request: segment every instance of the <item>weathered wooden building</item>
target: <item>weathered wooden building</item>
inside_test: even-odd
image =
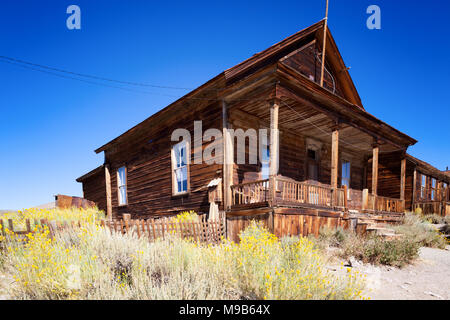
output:
[[[410,194],[415,192],[410,174],[412,166],[405,151],[417,141],[370,114],[365,110],[352,80],[329,30],[324,31],[324,22],[321,21],[295,34],[225,71],[95,151],[105,155],[104,165],[77,179],[83,186],[84,197],[95,202],[112,217],[119,217],[124,213],[143,218],[150,216],[173,214],[186,209],[208,214],[212,203],[219,205],[219,209],[226,211],[229,234],[233,237],[253,218],[261,219],[277,234],[305,234],[317,231],[321,225],[346,225],[353,213],[360,212],[399,214],[412,205]],[[236,160],[237,147],[233,140],[232,129],[269,129],[268,152],[254,164],[239,164]],[[212,139],[218,147],[214,155],[224,163],[195,163],[190,156],[211,146],[211,140],[195,138],[190,144],[171,142],[171,133],[178,128],[187,128],[194,137],[194,121],[202,120],[203,131],[210,128],[218,128],[223,134]],[[321,86],[322,46],[324,34],[327,40],[324,78]]]

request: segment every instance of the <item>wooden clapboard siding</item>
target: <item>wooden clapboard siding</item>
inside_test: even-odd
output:
[[[106,205],[106,192],[105,177],[104,170],[99,170],[97,173],[87,178],[83,182],[83,197],[88,200],[95,202],[99,209],[104,211],[106,213],[107,210]]]
[[[201,109],[197,109],[193,112],[185,114],[182,118],[157,132],[147,136],[138,138],[141,142],[137,146],[134,142],[131,146],[123,144],[122,148],[118,147],[116,153],[108,154],[106,160],[111,165],[111,181],[113,216],[117,217],[125,213],[131,214],[133,218],[138,218],[161,214],[175,213],[185,210],[194,210],[204,214],[209,211],[208,191],[205,187],[202,191],[197,189],[204,187],[213,179],[220,176],[221,164],[208,165],[204,162],[200,164],[190,163],[190,193],[183,196],[172,196],[171,146],[177,142],[171,142],[171,132],[177,128],[187,128],[191,134],[191,147],[192,159],[195,151],[194,128],[194,121],[202,119],[203,130],[210,128],[221,128],[221,107],[216,102]],[[123,165],[127,166],[127,188],[128,204],[124,206],[118,206],[117,169]],[[211,142],[203,141],[202,150]],[[221,136],[216,142],[219,146],[222,142]],[[218,152],[217,157],[223,157],[222,153]]]
[[[282,59],[281,61],[299,72],[316,83],[320,83],[321,71],[321,64],[319,54],[321,54],[322,48],[315,40],[313,42],[302,47],[294,51],[289,55]],[[326,60],[326,67],[328,71],[324,73],[324,87],[333,92],[333,89],[338,96],[345,97],[342,91],[340,82],[336,76],[335,72]],[[330,74],[327,72],[330,72],[334,79],[331,78]]]

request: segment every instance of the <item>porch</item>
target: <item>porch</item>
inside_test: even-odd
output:
[[[403,213],[405,206],[405,200],[380,196],[370,193],[368,189],[361,190],[348,189],[346,185],[342,187],[335,187],[314,181],[306,181],[300,182],[290,178],[281,176],[277,176],[269,179],[255,181],[238,184],[231,186],[232,194],[232,200],[231,211],[240,211],[249,209],[287,207],[292,208],[308,208],[325,210],[333,212],[353,212],[374,214],[395,213]]]

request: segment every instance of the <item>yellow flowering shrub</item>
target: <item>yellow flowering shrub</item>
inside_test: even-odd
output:
[[[24,229],[26,220],[29,219],[31,224],[33,225],[35,220],[39,221],[42,219],[46,219],[50,221],[69,222],[76,221],[74,222],[79,222],[84,225],[90,223],[95,223],[105,218],[104,212],[99,210],[98,208],[89,208],[85,209],[72,207],[74,208],[62,209],[58,208],[46,209],[41,209],[33,208],[21,210],[17,212],[3,214],[0,218],[2,218],[5,224],[8,219],[12,219],[14,224],[15,228]]]
[[[96,224],[90,223],[78,228],[59,231],[54,239],[50,239],[47,229],[37,226],[35,232],[23,240],[10,237],[6,242],[3,270],[14,276],[15,283],[11,288],[11,294],[18,299],[243,299],[360,299],[363,283],[359,276],[349,271],[344,277],[327,272],[322,258],[307,238],[293,238],[279,239],[256,223],[252,223],[241,235],[240,243],[225,241],[218,245],[202,244],[183,240],[175,236],[150,242],[145,237],[137,238],[136,234],[115,233]]]
[[[192,211],[185,211],[179,214],[173,218],[175,222],[195,222],[199,221],[199,217],[197,213],[195,211],[191,210]]]
[[[254,222],[240,235],[241,243],[232,245],[233,259],[236,263],[235,270],[244,291],[249,294],[248,298],[269,299],[360,299],[364,283],[362,279],[355,273],[349,271],[344,279],[331,273],[325,267],[325,262],[313,242],[306,238],[285,238],[280,240],[261,226]]]

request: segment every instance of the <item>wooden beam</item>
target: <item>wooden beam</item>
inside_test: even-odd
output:
[[[372,170],[372,194],[377,195],[378,177],[378,165],[379,151],[379,147],[377,143],[373,148]]]
[[[106,202],[107,218],[108,220],[112,220],[112,207],[111,188],[111,182],[110,171],[110,167],[107,163],[105,166],[105,175],[106,195]]]
[[[417,190],[416,186],[417,182],[417,170],[418,169],[414,168],[413,181],[413,189],[412,198],[411,209],[414,210],[414,206],[416,199],[416,194]]]
[[[224,154],[223,163],[223,189],[224,210],[230,209],[232,204],[232,192],[231,187],[233,183],[233,144],[229,130],[228,115],[227,105],[225,101],[222,101],[223,142],[223,156]]]
[[[275,178],[278,173],[279,145],[278,117],[279,113],[279,102],[276,98],[270,102],[270,156],[269,165],[270,187],[270,200],[272,203],[275,198],[276,187],[275,185],[276,181]]]
[[[324,21],[323,43],[322,55],[321,72],[321,76],[320,83],[321,87],[323,87],[324,77],[324,73],[326,54],[326,48],[327,32],[328,12],[329,2],[330,1],[326,0],[326,13]]]
[[[401,161],[401,167],[400,186],[400,198],[401,200],[405,200],[405,192],[406,174],[406,158],[403,158]]]
[[[333,188],[337,188],[338,186],[338,177],[339,155],[339,129],[337,128],[333,130],[332,135],[332,145],[331,166],[331,187]]]

